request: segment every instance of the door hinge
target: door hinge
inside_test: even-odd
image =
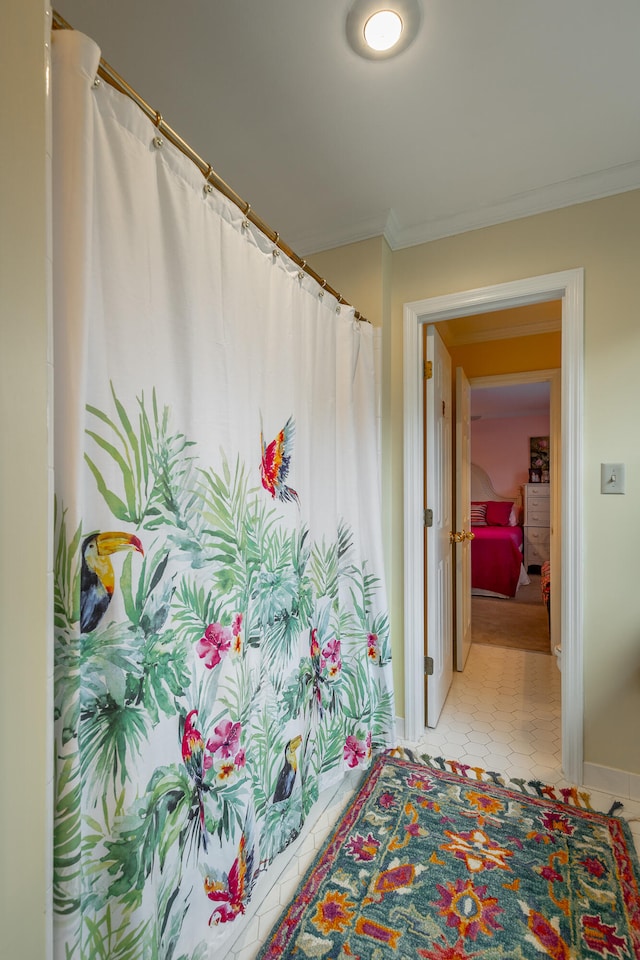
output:
[[[423,369],[424,379],[427,380],[431,379],[433,375],[433,368],[432,361],[428,360],[424,361],[424,365]]]
[[[434,672],[434,665],[433,658],[429,656],[425,656],[424,661],[424,670],[425,676],[432,676]]]
[[[433,527],[433,510],[427,507],[424,511],[424,527]]]

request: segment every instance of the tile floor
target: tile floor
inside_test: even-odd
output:
[[[561,769],[560,722],[560,677],[555,658],[550,655],[474,644],[464,672],[456,673],[437,728],[426,732],[417,743],[399,742],[417,752],[452,760],[500,773],[506,778],[524,777],[559,786],[566,786]],[[230,960],[252,960],[295,891],[314,856],[337,821],[341,810],[355,792],[360,778],[352,775],[318,800],[319,813],[310,816],[300,836],[259,881],[239,930],[222,955]],[[637,847],[640,851],[640,803],[625,799],[622,813],[629,821]],[[607,811],[615,797],[589,790],[594,809]]]

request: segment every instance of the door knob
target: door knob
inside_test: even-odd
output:
[[[469,530],[468,532],[463,529],[461,532],[450,532],[449,537],[449,541],[451,544],[456,543],[461,543],[467,540],[471,541],[475,538],[475,534]]]

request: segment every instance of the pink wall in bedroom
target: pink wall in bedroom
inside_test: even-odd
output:
[[[528,482],[529,456],[529,439],[534,436],[549,436],[550,431],[549,418],[545,414],[523,417],[480,420],[471,423],[471,461],[483,468],[489,476],[496,492],[504,496],[517,496],[522,484]]]

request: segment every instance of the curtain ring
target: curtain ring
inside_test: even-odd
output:
[[[157,128],[160,129],[160,125],[162,124],[163,120],[163,118],[161,114],[157,111],[155,111],[155,121],[154,121]]]
[[[280,236],[278,232],[276,232],[274,242],[275,245],[272,251],[272,255],[274,258],[280,256],[280,251],[278,247]]]
[[[250,224],[248,217],[251,210],[251,204],[247,202],[246,207],[244,213],[244,217],[241,225],[243,229],[247,229]]]
[[[298,273],[298,278],[301,282],[304,279],[306,271],[305,272],[306,264],[306,260],[303,260],[300,265],[301,268]]]

